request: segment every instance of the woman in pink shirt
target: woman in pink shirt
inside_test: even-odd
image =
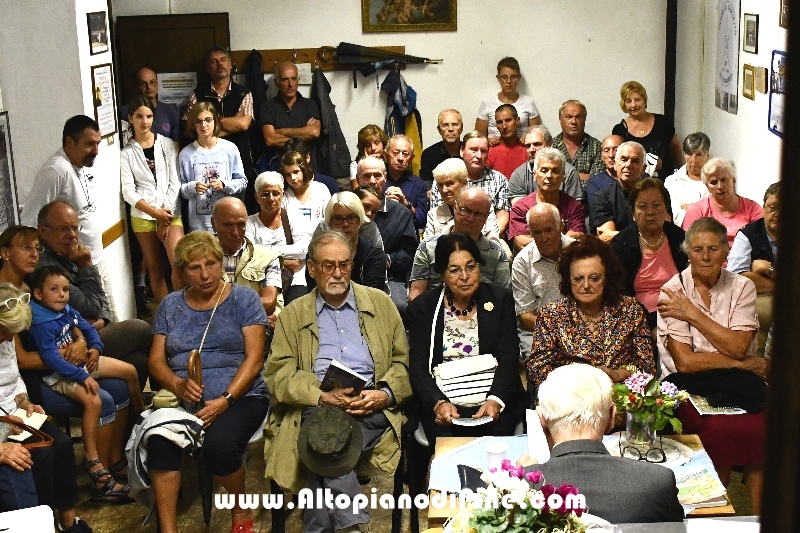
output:
[[[711,217],[717,220],[725,226],[727,233],[728,249],[732,246],[735,235],[745,225],[762,217],[762,209],[756,202],[738,195],[735,191],[736,173],[732,164],[727,160],[720,158],[712,158],[703,167],[701,171],[701,178],[708,188],[710,195],[691,205],[688,209],[682,223],[682,229],[687,230],[695,220],[704,217]]]
[[[669,194],[662,181],[655,178],[646,178],[638,182],[629,196],[628,200],[635,224],[629,226],[615,235],[610,243],[625,271],[625,289],[627,294],[636,298],[645,310],[645,317],[651,330],[656,327],[656,309],[661,287],[675,275],[688,266],[688,257],[681,248],[685,235],[682,229],[668,221]]]

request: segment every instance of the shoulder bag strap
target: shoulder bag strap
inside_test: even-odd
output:
[[[429,357],[429,372],[433,377],[432,363],[433,359],[434,347],[434,341],[438,317],[441,307],[445,293],[445,289],[443,288],[438,300],[435,311],[431,328],[430,344]]]
[[[51,446],[53,442],[53,438],[49,435],[37,429],[12,419],[12,418],[5,416],[0,416],[0,422],[17,427],[32,434],[32,435],[40,440],[38,442],[26,443],[22,446],[28,449],[33,449],[47,447]]]
[[[286,209],[281,208],[281,215],[282,227],[284,232],[286,243],[288,245],[293,244],[293,240],[289,225],[288,215]]]

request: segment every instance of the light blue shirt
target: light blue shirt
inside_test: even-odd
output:
[[[319,291],[316,298],[316,309],[319,337],[319,350],[315,361],[314,372],[321,382],[333,358],[338,358],[352,370],[369,380],[374,382],[374,362],[366,341],[361,334],[360,329],[357,303],[353,291],[349,287],[346,300],[338,308],[326,303]]]
[[[728,256],[727,270],[739,274],[750,271],[752,262],[752,246],[748,238],[739,230],[736,235],[732,246]],[[773,254],[777,259],[777,242],[773,239],[767,233],[767,237],[769,241]]]

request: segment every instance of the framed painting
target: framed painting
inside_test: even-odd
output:
[[[362,0],[362,31],[366,33],[399,32],[457,31],[457,13],[456,0]]]
[[[745,52],[754,54],[758,54],[758,42],[759,20],[759,15],[746,13],[744,15],[743,41],[742,50]]]
[[[778,136],[783,137],[783,130],[785,95],[786,69],[786,52],[783,51],[773,50],[772,55],[769,84],[770,88],[770,96],[768,116],[768,129]]]
[[[779,26],[788,29],[788,23],[789,25],[788,18],[789,0],[780,0]]]
[[[109,50],[107,19],[105,11],[87,13],[87,22],[90,47],[90,55],[100,54]]]
[[[0,232],[4,230],[10,226],[19,224],[19,202],[18,198],[9,125],[8,112],[0,112]]]
[[[755,70],[753,65],[745,64],[743,68],[743,73],[742,96],[749,99],[754,100],[755,98]]]
[[[99,125],[101,137],[105,138],[117,132],[117,117],[115,105],[112,67],[110,63],[91,67],[92,90],[95,119]]]

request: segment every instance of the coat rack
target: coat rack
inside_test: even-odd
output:
[[[326,46],[317,48],[274,49],[270,50],[258,50],[263,56],[262,71],[266,73],[273,72],[278,63],[289,61],[296,63],[310,63],[313,69],[319,66],[322,71],[350,71],[354,68],[352,64],[340,64],[335,55],[336,47]],[[243,72],[247,57],[252,50],[235,50],[230,52],[231,59],[239,73]],[[374,47],[385,51],[405,54],[405,46],[385,46],[383,47]],[[405,64],[399,63],[399,69],[405,69]]]

